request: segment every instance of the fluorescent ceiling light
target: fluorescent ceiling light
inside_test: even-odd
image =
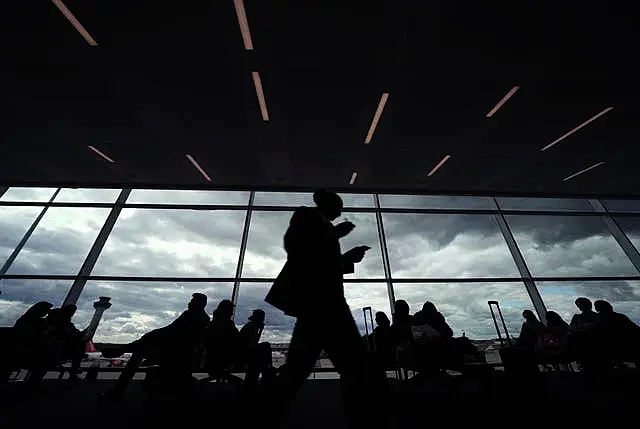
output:
[[[562,136],[551,143],[543,147],[540,151],[544,151],[552,147],[561,141],[582,128],[614,109],[613,107],[608,107],[583,123],[579,125],[567,133]]]
[[[200,173],[208,182],[212,181],[211,177],[209,176],[199,164],[190,154],[186,154],[186,157],[191,163]]]
[[[88,148],[100,156],[107,161],[111,163],[115,163],[115,161],[111,158],[98,149],[91,145],[89,145]]]
[[[365,140],[365,144],[369,144],[371,141],[376,128],[389,96],[389,93],[383,93],[373,119]]]
[[[519,86],[515,86],[493,107],[486,115],[486,117],[488,118],[492,117],[506,102],[521,88]]]
[[[240,28],[244,44],[246,50],[253,50],[253,46],[247,19],[244,5],[243,0],[234,0],[234,4],[238,21]]]
[[[356,181],[358,173],[355,171],[353,171],[351,175],[351,177],[349,183],[351,185],[353,185]]]
[[[258,72],[252,72],[252,75],[260,107],[263,120],[265,121],[269,121],[269,117],[268,113],[264,94],[260,76]]]
[[[82,36],[86,40],[89,45],[93,46],[97,46],[97,43],[89,33],[83,26],[75,17],[62,1],[63,0],[51,0],[61,12],[73,26]]]
[[[449,155],[447,155],[442,158],[442,159],[427,175],[427,176],[431,176],[436,173],[438,169],[439,169],[449,160],[451,156]]]
[[[564,178],[563,181],[567,181],[589,171],[598,167],[604,164],[604,160],[593,165]]]

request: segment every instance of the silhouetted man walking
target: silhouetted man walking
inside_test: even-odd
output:
[[[353,272],[353,266],[362,260],[369,246],[358,246],[342,255],[339,240],[351,232],[356,225],[346,221],[334,226],[330,223],[341,215],[342,200],[336,193],[325,191],[316,191],[313,197],[317,208],[303,207],[296,209],[284,238],[287,262],[264,300],[297,319],[285,362],[274,384],[275,391],[269,397],[271,410],[266,410],[277,422],[283,417],[288,404],[310,374],[322,349],[325,349],[341,377],[346,414],[352,427],[371,427],[371,422],[366,421],[371,412],[371,403],[365,403],[365,394],[368,399],[375,396],[368,387],[368,378],[366,372],[366,355],[359,331],[344,297],[343,274]]]

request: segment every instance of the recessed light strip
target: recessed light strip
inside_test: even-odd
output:
[[[448,155],[447,155],[442,158],[442,160],[426,175],[429,176],[429,177],[436,173],[450,158],[452,156]]]
[[[389,96],[389,93],[383,93],[373,119],[365,140],[365,144],[369,144],[371,141],[376,128]]]
[[[209,176],[199,164],[190,154],[186,154],[186,157],[191,163],[200,173],[208,182],[212,181],[211,177]]]
[[[61,0],[51,0],[61,12],[73,26],[82,36],[86,40],[89,45],[93,46],[97,46],[97,42],[95,40],[83,26],[75,17],[71,12]]]
[[[115,161],[111,158],[98,149],[91,145],[89,145],[88,148],[100,156],[107,161],[111,163],[115,163]]]
[[[604,160],[586,168],[563,179],[563,181],[567,181],[572,179],[580,175],[598,167],[604,164]]]
[[[269,117],[268,113],[264,94],[260,76],[259,73],[254,71],[252,74],[253,79],[261,111],[262,117],[264,121],[269,121]]]
[[[552,147],[558,143],[572,134],[596,120],[610,111],[614,109],[613,107],[608,107],[583,123],[579,125],[564,135],[557,139],[551,143],[543,147],[540,151],[544,151]]]
[[[243,0],[234,0],[234,4],[238,21],[240,28],[244,44],[246,50],[253,50],[253,46],[247,19],[244,5]]]
[[[486,117],[488,118],[492,117],[506,102],[521,88],[519,86],[515,86],[493,107],[486,115]]]
[[[355,184],[357,177],[358,173],[355,171],[353,171],[351,175],[351,177],[349,183],[351,185]]]

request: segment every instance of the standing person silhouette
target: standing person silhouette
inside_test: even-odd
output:
[[[373,395],[368,385],[365,350],[359,331],[344,297],[343,274],[353,272],[354,264],[361,262],[369,246],[358,246],[342,254],[339,239],[350,233],[356,226],[348,220],[334,226],[331,222],[340,217],[343,204],[341,198],[334,192],[319,190],[312,196],[317,207],[300,207],[294,212],[284,239],[284,246],[287,253],[287,262],[264,300],[289,315],[297,318],[287,354],[287,359],[276,378],[266,413],[272,424],[279,422],[286,414],[287,407],[303,383],[309,376],[321,351],[325,350],[340,375],[345,412],[351,427],[372,427],[366,419],[371,417],[371,403],[365,403],[365,396],[370,399]]]

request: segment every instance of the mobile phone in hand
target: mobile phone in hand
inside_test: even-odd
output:
[[[362,250],[366,252],[367,251],[371,249],[371,247],[366,245],[361,245],[363,246],[359,246]]]

